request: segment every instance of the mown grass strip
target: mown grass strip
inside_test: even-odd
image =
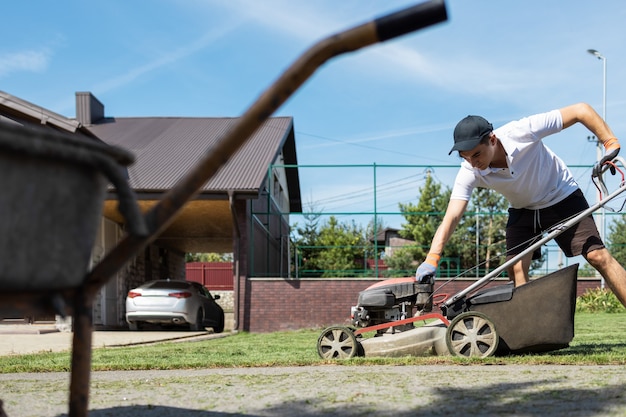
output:
[[[470,360],[441,356],[390,358],[357,358],[341,361],[326,361],[319,358],[316,351],[317,339],[322,329],[312,329],[261,334],[240,333],[227,337],[212,340],[180,342],[120,348],[96,348],[92,354],[92,367],[93,371],[116,370],[149,370],[286,366],[323,365],[327,364],[356,365],[372,365],[481,364],[518,364],[607,365],[626,365],[626,313],[586,313],[578,312],[575,321],[575,338],[568,348],[543,354],[519,355]],[[61,372],[70,370],[70,353],[41,353],[0,357],[0,373],[41,372]]]

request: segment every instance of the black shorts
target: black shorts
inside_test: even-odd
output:
[[[511,258],[525,250],[529,246],[541,238],[544,231],[578,214],[588,208],[589,206],[581,190],[579,189],[560,202],[552,206],[540,210],[520,209],[509,208],[509,217],[506,228],[507,259]],[[591,251],[605,247],[598,232],[594,219],[591,215],[583,218],[580,222],[558,236],[555,240],[566,256],[571,257],[581,255],[585,255]],[[541,249],[533,251],[533,260],[541,257]]]

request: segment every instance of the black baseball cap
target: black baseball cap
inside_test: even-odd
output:
[[[470,150],[477,146],[483,137],[493,131],[493,126],[487,120],[480,116],[470,115],[460,121],[456,126],[454,130],[454,145],[450,151],[449,156],[453,151],[457,151],[461,152]]]

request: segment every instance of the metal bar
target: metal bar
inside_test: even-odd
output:
[[[417,321],[424,321],[430,319],[440,319],[447,327],[449,324],[449,320],[441,314],[437,313],[428,313],[426,314],[406,319],[384,323],[378,325],[370,326],[363,328],[354,331],[354,335],[359,335],[364,333],[396,327],[402,325],[413,323]]]
[[[372,229],[374,244],[374,250],[373,257],[375,261],[375,269],[374,276],[379,278],[379,270],[378,237],[378,229],[377,196],[377,167],[375,163],[373,165],[373,190],[374,208],[373,231]],[[365,261],[366,267],[368,257],[366,250],[365,255]],[[384,238],[384,232],[383,235]]]
[[[267,119],[324,63],[332,57],[399,36],[448,19],[443,0],[433,0],[375,20],[326,38],[309,49],[268,88],[237,121],[235,125],[219,139],[214,147],[205,152],[199,163],[163,196],[162,200],[143,216],[147,225],[147,236],[137,236],[127,235],[85,278],[84,284],[75,293],[73,310],[74,324],[69,401],[69,417],[87,417],[89,392],[93,322],[92,317],[92,300],[101,287],[130,259],[168,227],[185,204],[197,194],[202,185],[208,181]]]
[[[206,151],[197,165],[193,168],[171,189],[164,195],[160,202],[144,215],[149,234],[145,237],[128,235],[105,256],[86,277],[83,286],[77,290],[74,308],[74,327],[69,417],[87,417],[91,360],[92,324],[91,311],[93,298],[104,284],[138,252],[157,238],[172,222],[185,204],[197,194],[202,185],[208,181],[267,119],[324,63],[335,56],[396,37],[448,19],[443,0],[432,0],[356,27],[329,37],[319,42],[309,49],[266,90],[237,121],[235,125],[218,140],[214,147]]]
[[[87,417],[88,413],[88,406],[90,383],[91,359],[92,337],[93,324],[92,317],[92,304],[88,300],[84,293],[78,292],[75,296],[73,322],[73,334],[70,387],[69,404],[69,417]]]
[[[272,164],[273,167],[280,168],[357,168],[368,168],[373,166],[373,164]],[[418,164],[380,164],[376,163],[375,165],[379,168],[453,168],[458,169],[460,164],[430,164],[426,165]],[[594,166],[589,164],[577,165],[568,165],[569,168],[591,168]]]

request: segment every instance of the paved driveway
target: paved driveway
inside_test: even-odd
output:
[[[0,328],[0,356],[45,352],[58,352],[71,350],[73,333],[57,331],[53,324],[35,325],[18,324],[2,324]],[[126,346],[167,341],[184,340],[193,338],[214,337],[229,335],[229,331],[217,336],[209,331],[200,332],[180,331],[145,331],[133,332],[125,330],[118,331],[93,331],[93,348],[104,347]]]

